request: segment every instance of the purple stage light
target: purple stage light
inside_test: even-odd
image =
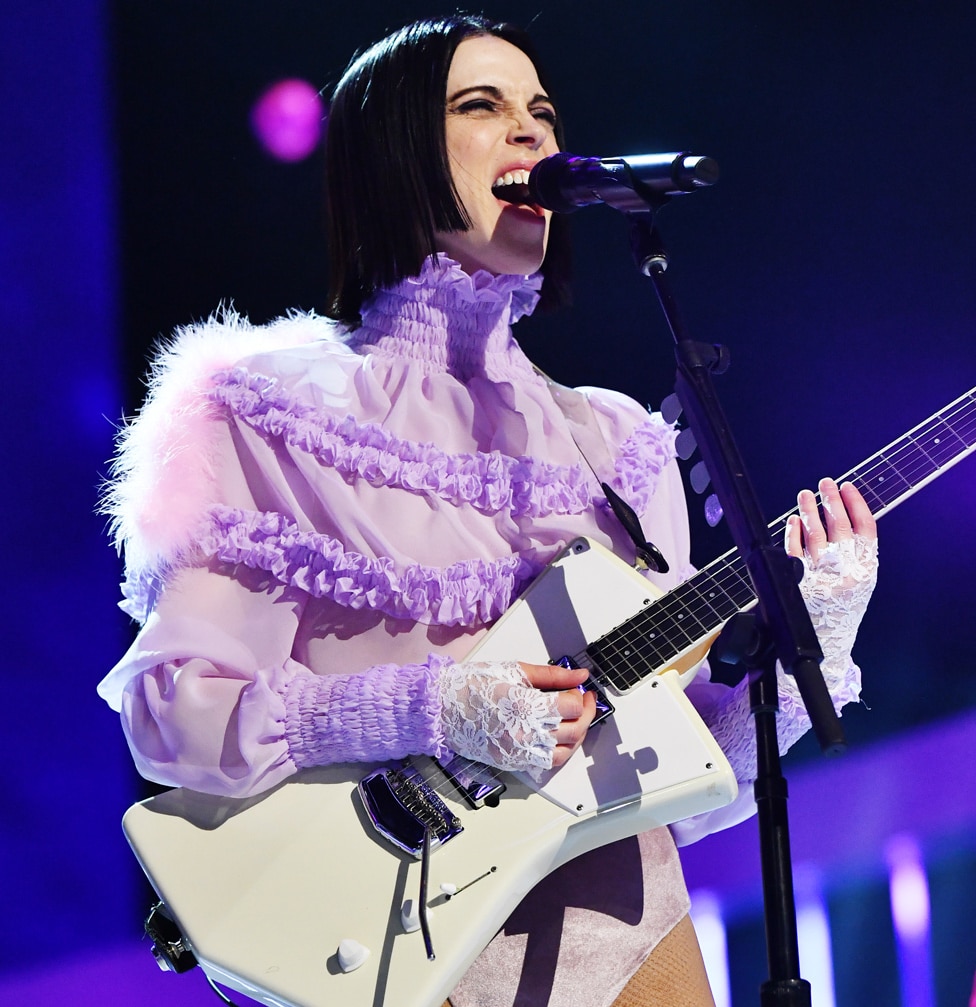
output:
[[[251,112],[251,125],[261,145],[274,157],[282,161],[297,162],[310,155],[320,141],[324,115],[324,107],[321,97],[312,85],[300,79],[286,79],[271,85],[256,102]]]
[[[922,854],[917,841],[909,835],[901,834],[891,837],[885,848],[885,856],[889,869],[891,908],[898,954],[903,1007],[935,1007],[935,995],[930,943],[930,905],[928,885]]]
[[[901,939],[915,941],[928,938],[930,915],[928,887],[920,850],[916,842],[908,836],[900,835],[891,838],[886,848],[886,858],[889,864],[892,913],[896,930]]]

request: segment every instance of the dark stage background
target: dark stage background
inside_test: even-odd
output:
[[[120,569],[93,510],[117,418],[138,408],[145,356],[154,339],[228,301],[258,322],[294,307],[323,308],[320,153],[290,165],[264,154],[249,128],[250,107],[270,82],[296,76],[327,89],[353,52],[406,20],[439,11],[428,4],[221,0],[38,0],[0,11],[0,88],[9,125],[0,156],[0,314],[8,360],[2,380],[8,412],[3,441],[7,613],[5,654],[7,791],[0,826],[0,994],[33,1003],[209,1003],[199,977],[159,977],[138,934],[147,898],[117,824],[127,804],[146,793],[132,772],[116,720],[94,695],[95,684],[127,645],[132,630],[114,608]],[[715,156],[724,171],[716,187],[675,202],[662,217],[675,289],[693,334],[731,347],[733,365],[718,387],[769,518],[789,508],[799,487],[847,470],[976,384],[973,188],[976,11],[971,4],[871,0],[806,4],[759,0],[633,4],[538,0],[534,6],[495,2],[487,13],[532,24],[576,153],[604,155],[686,149]],[[976,723],[976,681],[968,629],[976,548],[976,463],[968,459],[882,522],[882,578],[855,652],[865,672],[865,702],[843,717],[852,748],[882,766],[913,740]],[[672,346],[650,287],[630,264],[625,222],[611,210],[597,206],[575,215],[576,307],[522,323],[517,333],[533,359],[562,382],[614,386],[655,405],[671,390]],[[831,873],[824,881],[839,928],[834,949],[838,1004],[862,1004],[867,987],[885,1004],[900,1003],[881,851]],[[931,828],[923,843],[932,891],[935,1004],[966,1004],[976,967],[976,938],[964,910],[976,901],[976,845],[973,815]],[[735,893],[733,1003],[752,1004],[765,970],[754,891]],[[911,767],[905,790],[932,782],[940,803],[974,804],[970,758],[941,758],[935,744],[931,761]],[[835,821],[837,845],[900,814],[898,786],[869,808]],[[826,782],[813,818],[832,818],[831,772],[808,739],[789,757],[786,768]],[[730,546],[725,528],[708,529],[693,496],[696,562],[706,562]],[[694,850],[693,861],[729,855],[716,839]]]

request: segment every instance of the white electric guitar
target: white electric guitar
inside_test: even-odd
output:
[[[249,799],[220,798],[178,788],[132,807],[124,816],[124,832],[161,900],[148,922],[158,960],[179,971],[198,963],[210,979],[275,1007],[440,1007],[457,981],[532,886],[564,862],[597,846],[726,805],[736,798],[737,787],[729,764],[682,691],[725,621],[756,602],[742,561],[733,549],[666,595],[655,591],[642,576],[589,539],[578,539],[541,574],[470,655],[485,660],[557,661],[565,657],[590,671],[603,718],[565,767],[536,781],[524,774],[502,774],[460,759],[445,766],[424,757],[399,766],[333,765],[304,771],[268,793]],[[843,477],[857,485],[878,517],[976,449],[975,388]],[[786,515],[770,526],[775,538],[784,532]]]

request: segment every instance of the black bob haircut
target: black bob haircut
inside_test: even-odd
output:
[[[513,25],[492,22],[481,16],[458,15],[415,22],[382,39],[352,61],[336,87],[331,104],[326,139],[326,202],[329,244],[328,316],[351,323],[358,321],[362,302],[377,290],[419,273],[426,258],[436,254],[435,232],[467,230],[469,222],[454,185],[447,157],[445,134],[445,101],[448,72],[457,47],[466,37],[491,35],[509,42],[526,54],[535,66],[543,88],[549,93],[528,35]],[[548,249],[542,268],[541,308],[553,308],[569,303],[569,239],[565,218],[556,213],[551,223]],[[561,126],[557,118],[556,141],[563,147]]]

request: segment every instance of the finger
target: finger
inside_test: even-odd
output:
[[[802,527],[802,522],[798,515],[790,515],[787,520],[785,535],[784,547],[789,555],[802,558],[803,552]]]
[[[588,730],[596,714],[596,704],[595,697],[591,691],[582,696],[582,712],[578,718],[571,720],[565,720],[555,732],[556,740],[556,746],[553,757],[553,766],[562,766],[585,739]]]
[[[877,522],[869,506],[863,496],[854,484],[850,482],[846,482],[840,486],[840,493],[851,521],[854,533],[869,538],[877,538]]]
[[[818,559],[820,551],[827,542],[827,535],[822,522],[815,494],[808,489],[800,491],[797,498],[800,521],[802,522],[803,540],[806,550],[814,562]]]
[[[556,704],[557,712],[563,720],[574,720],[582,716],[584,709],[584,694],[578,688],[559,692],[556,698]]]
[[[825,478],[820,481],[819,487],[825,526],[828,540],[834,542],[850,539],[853,535],[852,522],[837,484],[833,479]]]
[[[541,665],[519,662],[522,669],[530,683],[534,687],[541,690],[563,690],[572,689],[586,681],[590,673],[584,669],[567,669],[560,665]]]

